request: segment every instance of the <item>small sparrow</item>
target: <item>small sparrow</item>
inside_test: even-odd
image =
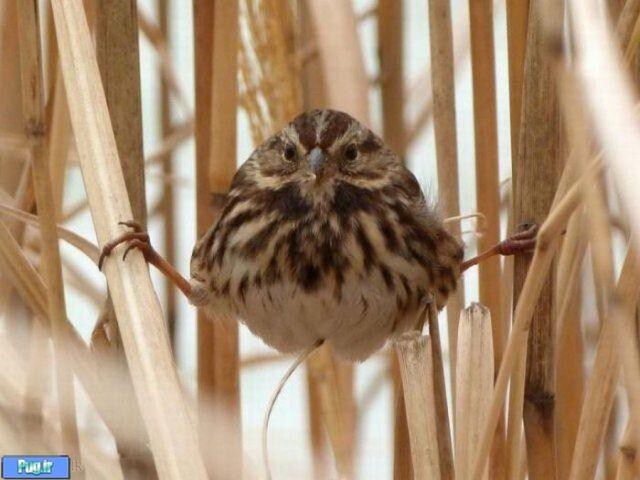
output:
[[[193,304],[207,310],[213,318],[237,317],[267,344],[282,352],[297,352],[321,342],[327,342],[340,358],[359,361],[367,358],[390,338],[414,328],[427,300],[433,298],[439,310],[444,306],[462,271],[478,261],[463,262],[463,244],[446,230],[436,211],[427,202],[416,179],[399,158],[374,132],[348,114],[332,110],[313,110],[302,114],[256,149],[236,173],[216,224],[195,244],[191,260],[191,277],[188,282],[150,247],[148,235],[133,222],[123,222],[135,230],[105,245],[100,263],[119,243],[130,242],[127,249],[140,248],[146,259],[175,281]],[[534,227],[483,253],[479,260],[496,253],[509,254],[532,246],[536,236]]]

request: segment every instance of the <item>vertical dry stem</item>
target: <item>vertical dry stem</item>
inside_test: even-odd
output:
[[[532,0],[527,31],[527,48],[525,57],[522,110],[518,155],[513,160],[514,221],[515,225],[534,222],[540,224],[548,213],[554,197],[557,165],[559,160],[559,110],[552,64],[547,52],[540,0]],[[542,289],[534,312],[528,341],[524,409],[524,424],[530,477],[534,480],[538,479],[555,478],[554,382],[554,349],[555,341],[553,276],[549,275]],[[531,258],[523,255],[514,258],[514,303],[518,300]]]
[[[440,465],[441,479],[454,479],[454,469],[450,425],[446,393],[444,366],[444,362],[438,324],[438,313],[436,307],[435,302],[431,301],[428,306],[428,322],[430,341],[432,352],[433,372],[434,392],[437,424],[438,446]]]
[[[474,117],[476,172],[477,209],[487,217],[486,230],[478,242],[478,251],[484,251],[499,242],[500,232],[500,211],[497,130],[494,41],[493,34],[493,0],[469,0]],[[506,333],[501,316],[500,258],[496,256],[479,264],[479,276],[480,302],[492,312],[493,345],[494,351],[494,364],[496,368],[501,364]],[[491,465],[491,476],[498,479],[504,478],[505,470],[503,422],[500,421],[495,436]]]
[[[140,88],[140,73],[138,41],[137,13],[134,2],[127,0],[101,0],[97,5],[95,22],[97,57],[118,152],[128,194],[132,207],[134,218],[145,227],[147,219],[142,138],[142,112]],[[115,345],[104,345],[93,343],[94,349],[108,359],[123,378],[120,384],[122,402],[118,421],[111,424],[114,429],[114,434],[123,469],[128,478],[152,478],[156,476],[152,458],[149,451],[144,447],[148,441],[133,388],[128,379],[128,369],[122,344],[117,333]],[[117,324],[110,297],[104,306],[109,323]],[[118,388],[114,382],[115,373],[105,378],[105,388]]]
[[[395,347],[399,360],[405,400],[415,480],[440,479],[440,468],[437,426],[437,415],[435,411],[433,353],[429,336],[423,336],[418,332],[407,332],[395,342]]]
[[[174,189],[172,182],[166,182],[164,186],[162,196],[162,210],[164,233],[164,256],[171,265],[175,264],[176,231]],[[160,83],[160,130],[163,139],[173,133],[172,120],[172,112],[170,98],[171,86],[161,65],[159,69]],[[171,281],[165,280],[166,317],[173,349],[175,355],[178,348],[176,333],[177,311],[176,312],[177,290]],[[160,0],[156,2],[158,12],[159,26],[164,38],[165,44],[169,44],[169,28],[168,15],[172,2],[168,0]],[[170,150],[162,157],[162,169],[165,176],[170,177],[174,174],[172,150]]]
[[[196,82],[197,202],[198,206],[197,217],[198,237],[202,236],[214,223],[236,169],[237,62],[238,44],[238,0],[221,2],[194,2],[194,22],[196,26]],[[241,439],[240,416],[238,322],[223,325],[214,319],[207,319],[202,311],[198,314],[198,383],[200,438],[210,475],[223,466],[227,475],[238,478],[241,474]],[[223,429],[212,429],[211,425],[226,425]]]
[[[455,88],[452,23],[450,2],[446,0],[429,0],[429,20],[431,64],[431,79],[438,179],[438,196],[443,205],[443,214],[447,217],[460,215],[458,177],[458,165],[455,96]],[[457,342],[457,325],[464,302],[464,285],[461,279],[455,293],[450,296],[447,306],[447,318],[452,394],[455,400],[455,385]],[[457,222],[451,226],[451,233],[456,236],[460,236],[460,228]],[[453,403],[455,412],[455,401]]]

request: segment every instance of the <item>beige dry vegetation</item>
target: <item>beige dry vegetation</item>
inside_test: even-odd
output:
[[[425,333],[414,331],[395,341],[383,375],[392,379],[396,397],[387,414],[394,419],[394,445],[385,446],[398,479],[640,479],[640,321],[638,316],[640,212],[640,120],[638,116],[640,0],[507,0],[512,178],[505,189],[499,185],[493,25],[494,0],[469,0],[470,32],[453,24],[450,0],[425,0],[431,27],[419,48],[430,48],[431,70],[409,83],[403,63],[403,1],[379,0],[373,10],[357,15],[350,0],[194,0],[195,112],[177,81],[168,46],[169,18],[165,2],[160,1],[158,21],[132,9],[130,0],[2,0],[0,10],[0,453],[70,453],[77,467],[72,478],[185,479],[261,477],[262,473],[242,457],[239,372],[279,359],[274,355],[240,358],[237,333],[199,316],[197,334],[197,398],[189,398],[175,367],[175,290],[167,285],[164,315],[141,254],[104,265],[109,298],[91,288],[87,273],[60,256],[60,241],[71,243],[95,264],[100,245],[122,233],[121,219],[164,218],[167,258],[175,260],[175,177],[170,160],[173,150],[196,136],[197,233],[202,234],[213,221],[235,169],[238,107],[244,111],[254,143],[258,143],[303,109],[324,106],[342,109],[370,123],[372,91],[380,92],[382,135],[402,157],[429,123],[434,126],[439,194],[447,217],[460,216],[460,202],[455,101],[455,75],[469,56],[472,68],[477,207],[483,223],[480,248],[499,240],[501,219],[510,233],[529,220],[541,224],[534,255],[486,262],[479,269],[479,303],[466,308],[463,288],[447,305],[447,345],[441,345],[436,312],[425,309]],[[354,478],[358,421],[369,404],[357,405],[354,393],[354,367],[339,362],[323,347],[306,361],[310,440],[315,478],[327,478],[334,468],[342,478]],[[145,35],[157,55],[161,82],[162,139],[153,152],[142,152],[138,35]],[[90,341],[81,338],[64,301],[71,287],[101,308]],[[373,18],[377,22],[380,75],[369,80],[356,27]],[[63,209],[67,169],[80,168],[87,199]],[[64,224],[89,208],[98,244],[67,230]],[[92,421],[105,430],[116,449],[109,449],[80,416],[75,402],[81,391],[87,394]],[[162,201],[146,206],[145,171],[161,163]],[[171,124],[170,98],[188,120]],[[407,104],[420,105],[414,118],[406,116]],[[446,382],[450,385],[452,411],[448,411]],[[449,228],[460,236],[460,222],[452,221]]]

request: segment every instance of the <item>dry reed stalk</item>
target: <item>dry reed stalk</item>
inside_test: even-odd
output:
[[[508,43],[509,75],[510,117],[511,150],[512,160],[518,157],[520,133],[522,104],[522,95],[524,79],[524,70],[527,39],[527,33],[530,4],[530,0],[514,0],[506,2]],[[515,176],[515,169],[511,174]],[[518,443],[515,448],[520,448]]]
[[[594,478],[599,457],[599,453],[610,411],[613,403],[617,381],[620,371],[620,360],[616,338],[616,328],[615,323],[622,319],[613,317],[613,313],[610,308],[606,319],[601,329],[591,375],[587,385],[569,479],[573,480]],[[637,271],[636,258],[630,250],[627,254],[614,294],[620,308],[625,315],[633,316],[638,299],[638,290],[640,286],[640,278]]]
[[[196,63],[196,171],[197,237],[201,237],[213,224],[236,169],[237,58],[238,36],[238,0],[223,2],[194,2],[195,47]],[[198,315],[198,389],[200,442],[207,461],[207,469],[211,475],[224,464],[230,475],[238,478],[241,474],[241,445],[239,379],[238,322],[223,326],[200,311]],[[211,425],[226,425],[225,429],[212,429]]]
[[[515,309],[512,331],[508,339],[503,360],[500,366],[492,397],[491,407],[484,428],[479,450],[474,463],[472,479],[480,479],[484,468],[503,404],[508,381],[515,367],[520,354],[525,347],[530,322],[538,295],[551,264],[558,242],[558,237],[579,204],[583,186],[594,178],[600,172],[600,162],[597,158],[589,166],[586,172],[570,187],[566,175],[566,166],[556,191],[557,198],[561,198],[556,204],[539,230],[534,256],[517,305]]]
[[[409,432],[415,480],[440,479],[440,468],[437,426],[437,414],[435,413],[433,352],[429,336],[422,336],[419,332],[415,331],[403,335],[393,343],[399,359],[406,406],[407,420]]]
[[[106,390],[109,395],[105,395],[105,380],[111,377],[111,372],[120,365],[114,364],[109,357],[104,357],[98,361],[88,349],[76,330],[67,320],[64,325],[68,341],[65,345],[70,357],[70,363],[73,367],[78,378],[94,404],[100,415],[112,432],[119,432],[114,427],[115,423],[119,421],[119,409],[122,399],[120,395],[126,384],[118,382],[111,383],[112,388]],[[0,222],[0,262],[3,267],[3,271],[8,272],[9,278],[27,306],[31,309],[47,334],[51,336],[51,328],[47,312],[46,288],[39,276],[9,232],[4,223]],[[120,430],[127,434],[129,430]]]
[[[458,176],[458,165],[455,96],[455,71],[453,53],[453,39],[451,15],[451,8],[449,0],[429,0],[429,20],[431,67],[431,78],[438,181],[438,196],[443,205],[443,214],[447,217],[460,216]],[[457,326],[464,303],[464,285],[461,280],[455,293],[451,295],[447,304],[447,320],[449,347],[449,354],[453,403],[453,408],[455,413],[456,362],[458,330]],[[455,236],[460,236],[460,228],[458,223],[451,225],[451,233]]]
[[[457,387],[456,391],[455,442],[455,470],[457,478],[468,478],[473,467],[472,463],[484,421],[486,417],[493,388],[494,371],[491,320],[490,312],[480,304],[473,304],[461,312],[458,334],[458,361],[456,375]],[[488,471],[484,471],[482,478],[488,479]]]
[[[336,466],[339,478],[348,478],[352,475],[351,456],[348,452],[348,439],[344,416],[340,410],[342,405],[339,393],[338,377],[330,349],[322,348],[313,352],[313,358],[309,358],[309,373],[314,379],[320,402],[320,414],[323,418],[336,461]]]
[[[166,182],[163,189],[161,204],[163,222],[164,256],[170,264],[175,265],[176,255],[176,223],[174,189],[172,182]],[[159,68],[160,86],[160,130],[163,140],[172,135],[173,131],[172,118],[172,110],[170,100],[171,87],[166,75],[163,75],[162,61]],[[178,352],[179,344],[177,343],[176,332],[177,313],[176,309],[178,292],[170,280],[164,279],[164,295],[166,303],[165,314],[174,355]],[[168,11],[171,7],[173,2],[160,0],[155,2],[158,15],[158,24],[163,40],[163,46],[170,43],[170,34],[168,18]],[[173,158],[171,150],[161,157],[162,171],[165,176],[172,177],[174,173]]]
[[[26,441],[30,436],[42,436],[44,426],[43,409],[45,393],[49,383],[47,366],[51,364],[52,360],[46,335],[41,325],[36,321],[32,320],[27,355],[27,366],[25,370],[25,390],[23,396],[22,422],[24,426],[23,437]],[[36,455],[35,451],[31,449],[30,453]]]
[[[203,463],[198,451],[196,436],[192,428],[171,355],[159,303],[151,284],[147,265],[139,252],[132,252],[126,262],[121,261],[117,253],[105,262],[106,277],[112,297],[139,404],[145,405],[142,414],[148,433],[158,472],[161,478],[205,478]],[[62,67],[66,90],[75,92],[68,98],[71,118],[90,207],[98,239],[103,244],[125,231],[117,222],[131,219],[132,215],[109,115],[83,6],[79,0],[53,0],[52,4]]]
[[[134,4],[128,0],[102,0],[97,4],[96,19],[96,44],[97,58],[110,117],[114,133],[125,182],[133,213],[133,218],[142,225],[146,226],[146,209],[142,137],[140,74],[138,42],[137,11]]]
[[[443,479],[454,479],[454,472],[453,453],[448,409],[446,391],[446,385],[444,369],[444,360],[440,337],[438,321],[438,312],[434,301],[432,301],[426,306],[427,313],[430,343],[432,352],[434,395],[435,402],[436,424],[438,439],[438,449],[441,477]]]
[[[640,218],[634,206],[640,201],[640,191],[637,187],[636,180],[640,174],[640,167],[634,159],[640,158],[640,127],[635,107],[637,100],[630,81],[624,72],[620,56],[614,44],[614,39],[605,21],[598,13],[598,7],[593,0],[578,2],[571,0],[568,3],[573,35],[577,54],[575,65],[575,71],[579,84],[579,92],[587,108],[589,119],[593,125],[595,138],[603,150],[605,158],[610,165],[614,180],[619,190],[622,203],[629,215],[631,229],[637,243],[640,230]],[[599,85],[609,85],[606,89],[598,88]]]
[[[20,64],[17,60],[0,62],[0,83],[3,87],[3,93],[0,97],[0,131],[6,136],[25,138],[21,104],[21,94]],[[0,152],[0,186],[16,199],[14,204],[22,208],[31,209],[35,202],[30,164],[25,161],[17,161],[12,157]],[[19,47],[17,23],[17,1],[0,3],[0,58],[11,58],[17,53]],[[4,310],[13,296],[13,288],[6,278],[0,278],[0,307]],[[19,333],[24,322],[18,322],[17,317],[10,314],[5,316],[6,327],[18,341],[21,337]],[[14,236],[22,241],[23,229],[22,225],[10,222],[9,227]]]
[[[0,131],[6,134],[24,135],[21,102],[21,91],[20,64],[16,61],[3,61],[0,65],[0,83],[4,92],[0,97]],[[2,2],[0,16],[2,23],[0,30],[1,37],[0,41],[0,58],[9,59],[14,57],[19,47],[17,23],[17,1]],[[0,158],[0,186],[13,195],[22,173],[22,162],[16,162],[2,154]]]
[[[404,140],[405,129],[404,114],[405,101],[404,86],[403,38],[403,0],[381,0],[378,4],[376,12],[378,21],[378,48],[380,68],[380,87],[382,99],[383,131],[383,137],[387,143],[403,160],[406,154]]]
[[[411,457],[411,450],[404,395],[402,384],[400,369],[399,360],[394,352],[390,350],[390,374],[393,384],[393,397],[394,399],[392,412],[394,421],[393,444],[394,448],[393,453],[393,480],[411,480],[413,477],[413,467]],[[361,416],[365,408],[361,405]]]
[[[403,18],[404,4],[403,0],[380,0],[375,11],[378,24],[378,50],[380,74],[380,87],[382,102],[383,138],[398,155],[401,159],[405,159],[406,152],[404,108],[405,104],[405,90],[403,54],[404,50],[403,45],[404,34],[403,29]],[[411,475],[411,453],[410,449],[400,374],[397,356],[392,353],[389,358],[391,365],[391,374],[395,399],[394,414],[394,476],[395,480],[409,479]],[[361,16],[358,21],[363,21]]]
[[[495,59],[493,31],[493,0],[469,0],[471,56],[473,91],[474,124],[476,167],[476,208],[488,218],[484,235],[478,239],[478,251],[485,251],[500,240],[500,211],[496,98],[495,73]],[[496,368],[501,364],[507,329],[501,317],[500,258],[495,257],[479,264],[479,299],[492,313],[494,364]],[[505,470],[503,422],[500,421],[495,436],[490,469],[492,477],[500,479],[504,478]]]
[[[563,479],[568,477],[579,423],[584,387],[582,335],[580,321],[579,283],[581,267],[586,249],[586,239],[584,235],[584,214],[577,213],[569,222],[558,261],[556,281],[556,297],[558,301],[556,317],[557,330],[556,381],[556,419],[557,477]]]
[[[624,7],[625,3],[625,0],[608,0],[609,14],[610,12],[611,18],[614,22],[618,19],[621,12]]]
[[[560,161],[559,136],[559,110],[553,66],[547,48],[541,4],[544,0],[531,0],[527,32],[527,43],[522,90],[521,119],[518,154],[512,159],[514,219],[516,225],[533,222],[540,225],[548,213],[554,198],[557,166]],[[554,350],[555,342],[553,273],[550,273],[542,288],[533,315],[528,339],[524,399],[524,430],[526,439],[529,475],[532,480],[556,477],[554,413]],[[514,257],[514,303],[518,299],[528,270],[530,258],[522,255]],[[562,15],[562,7],[556,14]]]
[[[241,35],[240,66],[242,85],[241,104],[247,113],[254,143],[260,144],[275,131],[279,130],[295,116],[299,113],[301,106],[301,85],[299,72],[305,65],[298,61],[298,48],[294,41],[296,33],[294,7],[292,2],[277,0],[244,0],[242,4],[243,35]]]
[[[58,396],[58,405],[61,424],[63,450],[77,461],[81,461],[76,415],[73,373],[70,366],[65,346],[68,341],[64,326],[66,319],[66,310],[62,272],[55,218],[55,208],[51,183],[49,166],[45,154],[45,132],[44,91],[38,2],[35,0],[20,2],[18,10],[18,21],[20,44],[20,60],[23,90],[22,95],[25,131],[31,142],[34,182],[38,208],[40,215],[42,242],[42,258],[41,267],[47,287],[48,315],[51,323],[53,344],[56,367],[56,384]],[[84,479],[84,472],[80,471],[77,476]]]
[[[304,0],[309,13],[319,51],[319,58],[326,95],[326,107],[335,108],[345,111],[364,123],[370,126],[368,93],[369,84],[364,65],[364,61],[357,29],[357,19],[350,0]],[[336,70],[341,73],[338,79],[335,74]]]
[[[98,62],[107,104],[129,200],[131,204],[134,219],[146,228],[147,218],[142,140],[142,123],[139,56],[138,45],[139,39],[135,4],[127,0],[102,0],[97,6],[95,16],[96,46]],[[146,447],[148,441],[133,387],[130,381],[124,352],[117,326],[116,316],[109,296],[103,310],[106,319],[113,327],[116,333],[112,342],[103,344],[92,343],[92,350],[102,357],[101,363],[108,361],[115,367],[105,379],[104,395],[108,397],[116,384],[122,386],[119,390],[121,405],[118,414],[110,424],[126,478],[156,478],[152,455]],[[101,321],[96,328],[104,328]],[[116,382],[115,375],[120,376]]]
[[[407,121],[405,141],[407,147],[414,143],[418,136],[429,123],[431,121],[433,113],[433,103],[431,81],[431,75],[429,71],[422,71],[416,78],[411,81],[407,89],[405,105],[422,105],[418,112]],[[453,40],[454,50],[453,54],[454,62],[454,73],[457,74],[466,63],[470,54],[469,31],[467,23],[462,21],[455,21],[453,28]]]

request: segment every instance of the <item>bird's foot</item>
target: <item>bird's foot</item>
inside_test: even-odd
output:
[[[503,256],[508,256],[520,253],[532,251],[535,247],[536,243],[538,229],[538,225],[534,223],[535,224],[525,224],[521,226],[525,229],[514,234],[498,244],[497,249],[497,253]]]
[[[129,252],[133,249],[139,249],[147,261],[156,253],[151,245],[149,235],[141,226],[138,222],[132,221],[123,221],[118,223],[128,227],[133,230],[123,234],[105,244],[102,249],[98,262],[98,266],[101,271],[105,259],[120,244],[128,243],[126,250],[124,251],[122,259],[124,260]]]

